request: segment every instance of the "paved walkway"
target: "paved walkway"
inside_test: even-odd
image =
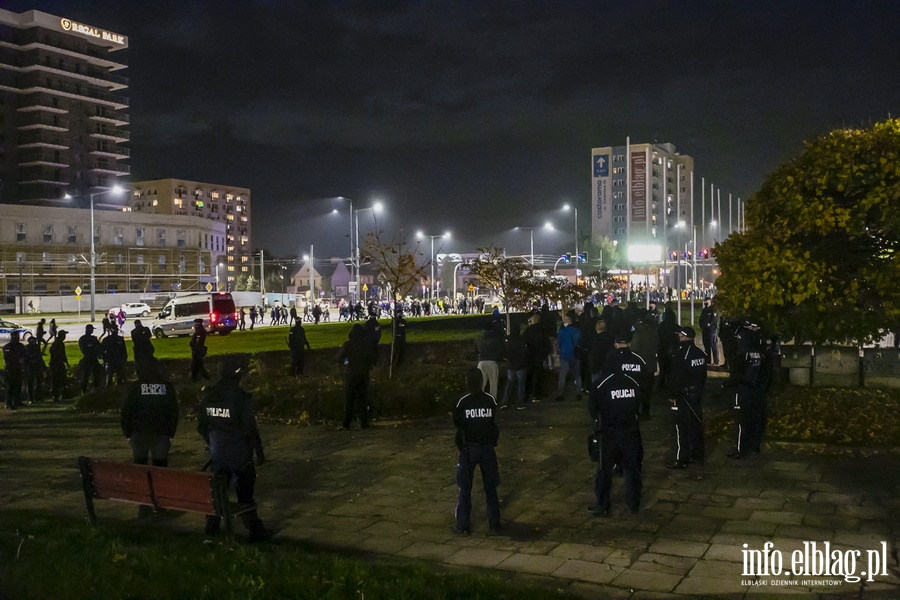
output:
[[[587,459],[585,443],[589,422],[583,401],[534,404],[524,411],[501,411],[500,468],[504,536],[488,537],[483,501],[475,495],[472,534],[461,538],[450,531],[455,498],[453,430],[449,419],[410,423],[379,423],[367,430],[338,431],[322,425],[304,428],[270,425],[262,426],[269,462],[261,468],[257,489],[261,516],[280,538],[301,540],[316,546],[486,569],[514,581],[560,588],[580,596],[597,598],[756,597],[786,593],[801,597],[900,598],[898,551],[900,544],[900,461],[896,456],[849,458],[818,456],[777,447],[744,461],[725,460],[725,442],[708,444],[709,460],[701,480],[690,472],[663,469],[669,441],[663,407],[658,404],[654,420],[644,423],[645,453],[644,498],[639,515],[628,515],[622,500],[623,479],[614,479],[612,517],[596,519],[587,513],[594,465]],[[80,454],[124,460],[131,458],[113,415],[84,415],[46,404],[14,412],[0,411],[0,504],[5,510],[36,509],[83,517],[84,507],[74,458]],[[877,576],[873,582],[846,582],[840,577],[782,576],[761,578],[743,575],[742,546],[759,551],[768,540],[783,554],[783,570],[791,570],[791,551],[803,548],[804,541],[829,542],[843,552],[854,549],[863,551],[854,572],[867,571],[867,551],[886,547],[887,576]],[[199,468],[206,460],[192,422],[184,422],[173,447],[172,467]],[[100,503],[99,519],[132,519],[135,509],[115,503]],[[167,526],[200,531],[202,519],[186,515],[167,521]],[[708,410],[717,409],[715,399],[707,400]]]

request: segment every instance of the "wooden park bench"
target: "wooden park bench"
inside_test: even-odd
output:
[[[198,513],[206,515],[217,515],[223,518],[226,532],[231,532],[233,518],[245,512],[252,510],[253,506],[232,504],[228,495],[229,481],[204,471],[191,471],[93,459],[82,456],[78,458],[89,520],[92,525],[96,524],[94,499],[115,500],[153,507],[157,511],[162,509]]]

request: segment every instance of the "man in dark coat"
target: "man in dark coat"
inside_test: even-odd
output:
[[[30,404],[34,404],[42,397],[46,368],[41,350],[41,345],[37,337],[31,336],[26,345],[26,373],[28,398]]]
[[[251,395],[240,387],[240,379],[245,368],[237,357],[227,356],[222,360],[221,381],[206,388],[203,399],[198,409],[198,431],[210,450],[211,468],[215,476],[234,482],[237,494],[238,504],[251,508],[239,516],[249,532],[251,542],[262,541],[270,537],[257,513],[254,497],[256,475],[253,459],[255,454],[258,465],[263,465],[265,458],[261,438],[259,434]],[[215,535],[220,529],[221,517],[208,515],[205,529],[206,535]]]
[[[206,379],[211,378],[205,366],[205,359],[208,349],[205,343],[207,336],[207,332],[203,324],[203,319],[199,318],[194,320],[194,330],[189,343],[191,350],[191,374],[192,380],[196,381],[202,377]]]
[[[127,363],[128,357],[127,347],[124,340],[118,333],[118,326],[112,325],[109,330],[109,334],[101,343],[101,349],[106,373],[105,380],[106,388],[112,385],[115,378],[120,386],[125,383],[125,368]]]
[[[99,340],[93,335],[94,327],[91,323],[85,326],[85,334],[79,338],[79,348],[82,353],[82,358],[80,362],[80,366],[82,374],[81,386],[82,394],[86,394],[88,389],[91,378],[93,378],[93,387],[99,387],[102,379],[102,369],[99,361],[102,351]]]
[[[6,403],[6,409],[14,410],[22,406],[22,390],[26,374],[27,362],[25,346],[20,341],[18,331],[11,331],[10,336],[10,341],[2,347],[7,392]]]
[[[65,342],[67,335],[67,330],[57,330],[54,340],[50,347],[49,354],[49,365],[51,381],[51,393],[54,402],[58,402],[62,400],[65,389],[67,383],[69,363],[67,357],[65,346]]]
[[[291,374],[295,376],[301,376],[304,374],[305,360],[305,350],[311,348],[301,321],[297,319],[291,328],[288,337],[288,344],[291,355]]]
[[[366,333],[362,325],[355,323],[348,334],[348,339],[341,347],[338,357],[338,361],[343,370],[345,381],[345,412],[342,426],[343,430],[348,430],[355,414],[359,420],[360,426],[364,428],[368,427],[369,413],[369,405],[368,392],[370,371],[374,363],[371,346],[366,337]]]
[[[136,369],[143,363],[153,358],[155,351],[152,341],[152,333],[150,329],[142,324],[140,320],[135,320],[133,329],[131,335],[133,346],[134,360]]]

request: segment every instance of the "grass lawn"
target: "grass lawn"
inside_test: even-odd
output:
[[[370,559],[319,552],[297,543],[281,542],[253,546],[221,539],[206,543],[201,535],[170,532],[151,523],[107,524],[92,529],[80,521],[29,514],[3,514],[0,518],[0,598],[107,599],[148,599],[169,598],[234,600],[290,598],[305,599],[514,599],[533,600],[569,598],[558,590],[514,585],[486,571],[444,570],[429,564]]]

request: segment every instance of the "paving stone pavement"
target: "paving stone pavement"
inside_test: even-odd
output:
[[[900,598],[900,475],[900,459],[895,455],[844,458],[817,455],[778,445],[767,447],[761,455],[738,461],[726,459],[727,440],[708,442],[706,467],[675,472],[663,468],[671,445],[665,405],[657,401],[653,420],[642,423],[645,450],[643,503],[638,515],[630,515],[624,507],[622,478],[613,479],[613,516],[597,519],[584,510],[592,500],[593,463],[588,460],[585,440],[590,422],[584,401],[534,403],[525,410],[499,410],[502,535],[489,537],[478,475],[473,500],[472,535],[459,536],[451,532],[456,495],[454,433],[450,418],[411,422],[378,422],[366,430],[339,431],[327,426],[296,427],[264,423],[261,428],[269,462],[260,468],[257,490],[261,516],[284,539],[297,539],[317,547],[487,570],[517,583],[555,587],[583,597],[636,598],[704,597],[751,598],[766,596]],[[39,405],[14,412],[0,411],[0,505],[5,510],[32,509],[83,517],[84,506],[74,458],[80,454],[128,461],[131,457],[114,415],[84,415],[59,406]],[[855,574],[867,569],[868,552],[883,548],[887,574],[858,582],[804,575],[744,576],[743,549],[760,550],[770,541],[783,558],[782,570],[791,570],[791,553],[814,541],[820,550],[826,541],[842,552],[861,550]],[[192,421],[184,421],[172,448],[171,467],[198,469],[206,460]],[[134,507],[109,502],[98,504],[99,519],[132,519]],[[166,526],[200,531],[203,520],[194,514],[167,521]],[[724,409],[723,398],[706,399],[707,415]]]

